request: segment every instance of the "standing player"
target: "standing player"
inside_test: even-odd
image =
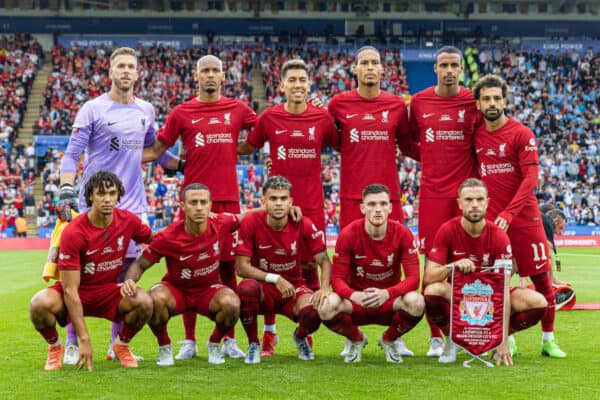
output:
[[[445,222],[461,214],[456,201],[456,193],[459,186],[465,179],[477,176],[476,158],[474,153],[473,138],[475,127],[480,115],[476,107],[471,91],[459,85],[459,76],[462,72],[462,52],[453,46],[445,46],[436,51],[434,69],[437,76],[437,84],[414,95],[411,99],[409,125],[413,139],[419,142],[422,173],[419,194],[419,220],[418,226],[421,252],[427,256],[432,246],[437,229]],[[439,357],[444,349],[441,331],[428,320],[430,328],[430,348],[426,354],[430,357]]]
[[[508,234],[512,245],[516,268],[521,277],[530,277],[537,291],[544,295],[548,303],[548,309],[542,321],[542,354],[554,358],[565,358],[566,354],[559,347],[554,338],[555,298],[550,275],[551,265],[548,248],[541,217],[534,192],[537,185],[539,168],[538,151],[535,135],[527,127],[504,115],[508,90],[506,83],[498,76],[486,75],[477,82],[474,89],[474,95],[486,124],[478,129],[475,136],[476,149],[482,180],[487,184],[490,195],[490,219]]]
[[[236,268],[240,276],[245,279],[238,285],[238,291],[241,301],[241,319],[249,341],[248,355],[244,361],[249,364],[260,363],[261,352],[257,331],[257,314],[261,313],[282,314],[299,324],[293,335],[299,359],[307,361],[315,358],[306,336],[319,329],[320,321],[317,310],[329,292],[331,268],[322,234],[308,218],[304,217],[298,222],[290,221],[288,216],[292,203],[290,182],[286,178],[279,176],[273,176],[268,179],[263,188],[264,204],[266,211],[257,212],[245,218],[239,230],[239,241],[236,248]],[[315,262],[321,266],[321,288],[314,292],[307,287],[301,274],[300,251],[303,247],[306,253],[313,254]]]
[[[358,83],[357,90],[335,95],[328,104],[329,111],[336,121],[340,132],[341,171],[340,188],[341,209],[339,222],[340,230],[353,221],[361,218],[362,189],[372,183],[381,182],[389,188],[392,207],[391,218],[402,221],[400,184],[396,160],[396,144],[405,155],[418,159],[418,149],[411,140],[408,130],[408,115],[406,106],[403,100],[380,89],[383,68],[378,50],[370,46],[364,46],[357,51],[354,69]]]
[[[132,284],[140,279],[143,272],[165,257],[167,272],[160,283],[153,286],[149,292],[154,304],[154,310],[149,325],[158,340],[158,366],[170,366],[174,364],[171,342],[167,330],[168,320],[174,316],[186,312],[199,313],[215,321],[215,328],[208,341],[208,362],[212,364],[224,364],[223,349],[220,342],[224,336],[235,324],[239,317],[240,300],[233,290],[222,284],[219,274],[219,261],[221,242],[224,236],[236,230],[239,226],[239,216],[225,213],[211,216],[211,201],[209,189],[203,184],[193,183],[185,187],[182,193],[182,207],[186,219],[172,224],[158,234],[151,244],[128,270],[126,277]]]
[[[458,204],[463,216],[453,218],[442,225],[437,233],[427,261],[424,277],[426,311],[432,320],[446,335],[446,342],[443,353],[438,359],[440,363],[451,363],[456,361],[457,348],[449,338],[451,285],[448,280],[451,272],[447,265],[452,264],[463,273],[473,272],[476,267],[489,267],[504,260],[511,261],[512,251],[509,239],[505,232],[485,218],[489,200],[486,185],[478,179],[470,178],[461,184],[458,190]],[[511,314],[509,326],[509,334],[525,329],[536,324],[546,312],[547,303],[543,296],[532,290],[516,286],[510,293]],[[509,338],[496,349],[498,366],[503,362],[507,365],[512,365],[512,357],[516,352],[516,343]]]
[[[109,74],[112,84],[109,92],[85,103],[78,111],[71,136],[60,167],[60,200],[57,206],[57,216],[62,220],[71,221],[70,208],[78,209],[74,187],[80,155],[85,152],[85,157],[81,185],[82,189],[90,178],[100,170],[110,170],[122,179],[125,191],[118,207],[132,212],[146,222],[147,202],[141,168],[143,148],[150,146],[156,139],[154,126],[155,114],[153,106],[147,102],[135,97],[133,90],[138,77],[138,65],[135,50],[125,47],[116,49],[111,55]],[[77,337],[70,323],[67,328],[67,337],[64,364],[75,364],[78,358]],[[171,169],[182,169],[183,162],[167,152],[158,159],[160,164]],[[134,242],[128,243],[127,257],[124,269],[140,254],[141,246]],[[111,343],[121,330],[122,324],[113,323],[112,328]],[[79,198],[79,210],[83,211],[87,210],[84,194],[80,189]],[[114,354],[110,346],[107,359],[114,359]],[[155,157],[144,161],[153,161]]]
[[[209,188],[213,203],[213,212],[220,213],[225,212],[240,214],[238,178],[236,169],[237,159],[237,146],[240,130],[251,128],[256,121],[256,114],[245,104],[239,100],[221,97],[221,86],[225,78],[222,61],[215,56],[209,55],[200,58],[197,63],[198,96],[174,108],[169,115],[164,127],[159,133],[154,145],[146,150],[149,158],[155,158],[161,155],[181,137],[186,153],[187,168],[182,188],[191,182],[201,182]],[[234,290],[237,286],[232,249],[234,238],[232,233],[223,243],[220,264],[220,272],[223,283]],[[184,322],[186,339],[176,359],[186,359],[198,356],[195,335],[196,313],[184,313]],[[225,340],[225,352],[229,357],[240,358],[245,356],[234,341],[232,328]]]
[[[302,209],[302,213],[312,221],[320,232],[325,233],[324,200],[321,178],[321,152],[324,147],[337,145],[338,137],[337,129],[332,118],[326,110],[308,105],[306,99],[310,90],[308,68],[300,58],[286,61],[282,68],[282,81],[279,89],[285,93],[286,103],[265,110],[258,119],[246,142],[241,143],[238,147],[238,154],[248,154],[263,146],[268,140],[272,163],[270,174],[283,176],[289,180],[292,186],[292,196],[295,200],[295,205]],[[319,279],[313,255],[308,249],[301,248],[302,274],[308,287],[314,291],[319,290]],[[265,315],[265,323],[262,344],[262,356],[272,356],[277,339],[274,315]]]
[[[141,289],[126,291],[116,279],[122,273],[129,241],[149,242],[154,234],[134,213],[114,208],[124,193],[124,186],[114,173],[100,171],[89,178],[85,186],[84,194],[89,211],[79,215],[65,228],[60,245],[58,267],[61,273],[61,282],[39,292],[33,297],[30,307],[30,315],[34,326],[49,344],[46,370],[61,369],[64,349],[58,337],[56,322],[63,326],[71,320],[80,341],[79,356],[75,363],[81,368],[85,365],[92,372],[92,347],[84,316],[102,317],[112,321],[125,321],[112,347],[123,367],[137,367],[137,361],[130,352],[128,343],[152,316],[152,298]],[[135,288],[131,281],[126,287]]]
[[[332,277],[332,285],[335,293],[330,294],[319,311],[320,316],[328,328],[351,341],[351,346],[344,362],[351,363],[360,362],[363,348],[367,342],[366,336],[358,329],[356,325],[377,324],[388,326],[379,341],[388,362],[399,363],[403,362],[395,339],[411,330],[422,318],[425,306],[423,298],[417,291],[419,283],[419,264],[417,243],[409,229],[397,221],[388,220],[392,207],[388,188],[380,184],[370,184],[363,191],[363,201],[360,208],[365,218],[356,220],[342,230],[336,244]]]

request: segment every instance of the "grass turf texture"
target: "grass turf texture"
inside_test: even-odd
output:
[[[294,326],[281,315],[277,321],[280,340],[274,357],[264,358],[262,364],[249,366],[238,360],[227,359],[223,366],[208,365],[205,345],[213,324],[204,317],[198,317],[199,358],[186,361],[176,361],[175,367],[163,368],[156,366],[157,344],[149,328],[145,327],[132,342],[134,352],[146,357],[138,369],[123,369],[118,362],[105,361],[110,331],[110,322],[93,318],[87,318],[94,348],[94,373],[78,371],[72,366],[64,366],[61,371],[47,372],[43,370],[47,345],[29,322],[28,303],[34,293],[46,286],[41,279],[41,271],[46,255],[45,251],[2,251],[0,271],[4,284],[0,289],[0,310],[3,320],[0,329],[1,344],[0,349],[0,399],[129,399],[148,398],[261,399],[407,399],[411,398],[428,399],[589,399],[600,398],[600,362],[594,347],[600,330],[600,311],[571,311],[557,313],[556,335],[569,357],[565,360],[554,360],[540,356],[540,325],[516,335],[520,353],[516,358],[514,366],[489,369],[478,363],[468,370],[460,365],[467,357],[460,352],[457,364],[443,365],[424,355],[428,347],[428,329],[424,320],[404,338],[417,357],[406,357],[402,365],[388,364],[376,342],[385,328],[376,326],[363,327],[371,343],[364,350],[362,363],[347,366],[338,355],[345,340],[322,326],[314,336],[316,359],[312,362],[298,361],[291,335]],[[598,290],[600,279],[600,249],[572,249],[560,249],[563,270],[557,277],[573,284],[580,302],[600,301]],[[168,324],[176,353],[183,335],[181,317],[176,317]],[[148,288],[164,274],[164,265],[158,265],[149,270],[141,282],[141,287]],[[237,337],[242,349],[246,349],[247,343],[243,329],[237,324]]]

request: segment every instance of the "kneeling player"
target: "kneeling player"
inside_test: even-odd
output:
[[[306,336],[318,329],[320,322],[317,310],[329,292],[331,267],[327,254],[322,232],[317,230],[312,222],[306,216],[296,223],[289,220],[288,215],[292,203],[290,182],[285,177],[275,176],[268,179],[263,188],[265,211],[260,211],[248,216],[242,223],[239,232],[239,240],[235,249],[237,273],[244,279],[238,286],[238,293],[242,302],[241,311],[242,323],[248,336],[249,346],[245,362],[251,364],[260,363],[261,350],[257,330],[257,314],[281,314],[299,323],[293,335],[300,360],[313,360],[314,354]],[[321,288],[315,292],[309,289],[302,277],[300,254],[300,248],[308,249],[321,268]]]
[[[442,225],[436,234],[433,247],[430,251],[424,277],[426,311],[431,321],[437,325],[447,337],[442,355],[438,359],[440,363],[451,363],[456,361],[457,348],[449,338],[451,284],[448,281],[451,272],[447,265],[451,264],[464,273],[474,272],[476,266],[485,267],[493,266],[497,260],[512,260],[512,251],[507,234],[497,226],[485,219],[489,199],[486,185],[478,179],[470,178],[461,184],[458,193],[458,204],[463,216],[454,218]],[[518,287],[511,290],[510,298],[511,312],[509,330],[510,334],[527,328],[536,324],[546,314],[547,302],[541,294],[529,289]],[[498,366],[503,361],[506,365],[511,365],[516,346],[511,341],[502,343],[496,350]]]
[[[170,366],[174,364],[174,360],[171,342],[167,330],[168,319],[184,312],[192,312],[204,315],[215,321],[215,327],[208,341],[208,362],[212,364],[224,364],[224,354],[221,341],[229,329],[233,327],[239,318],[240,300],[233,290],[222,284],[219,273],[219,258],[223,237],[239,228],[239,216],[227,213],[211,215],[211,198],[209,190],[205,185],[196,183],[186,186],[182,193],[182,207],[186,219],[172,224],[158,234],[152,243],[128,270],[126,277],[132,283],[139,280],[144,271],[161,260],[161,256],[166,258],[167,273],[160,282],[152,287],[150,292],[154,305],[154,312],[149,324],[158,341],[158,357],[157,364],[161,366]]]
[[[137,367],[137,362],[127,344],[152,316],[152,300],[147,293],[130,282],[127,290],[119,285],[118,278],[122,272],[128,244],[132,239],[138,242],[149,242],[153,233],[134,213],[114,208],[124,192],[123,185],[115,174],[101,170],[90,178],[85,186],[85,198],[89,211],[81,214],[66,227],[62,235],[58,263],[62,281],[37,293],[30,303],[30,316],[35,327],[49,344],[48,355],[45,370],[61,369],[64,349],[58,337],[56,322],[63,326],[71,320],[79,339],[79,357],[76,364],[81,369],[85,364],[90,372],[93,368],[91,343],[84,316],[93,316],[124,323],[112,347],[123,367]]]
[[[422,318],[424,311],[424,299],[417,291],[419,283],[419,264],[417,244],[411,232],[398,221],[387,220],[392,208],[388,188],[380,184],[372,184],[363,189],[361,210],[365,218],[354,221],[342,230],[338,239],[334,258],[332,284],[335,293],[330,294],[319,311],[320,316],[326,326],[335,332],[344,336],[352,342],[349,350],[344,359],[348,364],[361,361],[362,350],[367,342],[366,336],[358,329],[356,325],[376,324],[388,326],[379,341],[388,362],[400,363],[403,361],[395,342],[397,338],[411,330]],[[405,279],[401,280],[403,271]]]

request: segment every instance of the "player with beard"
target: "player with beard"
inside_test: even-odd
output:
[[[481,180],[470,178],[461,184],[458,190],[458,206],[463,216],[453,218],[442,225],[436,235],[428,259],[423,280],[426,310],[430,318],[446,335],[446,341],[442,355],[438,359],[440,363],[451,363],[456,361],[457,348],[449,338],[451,286],[449,280],[451,270],[446,266],[451,265],[465,273],[473,272],[476,267],[488,267],[512,261],[512,250],[509,239],[504,231],[486,219],[486,212],[490,201],[486,186]],[[504,325],[509,327],[509,334],[525,329],[536,324],[546,312],[547,303],[543,296],[532,290],[516,286],[510,292],[510,322]],[[512,365],[512,357],[516,352],[516,344],[508,338],[495,351],[497,355],[497,364]]]
[[[547,299],[548,309],[542,321],[542,354],[554,358],[566,358],[566,353],[560,349],[554,337],[555,297],[550,274],[551,266],[546,238],[538,205],[534,192],[538,182],[539,164],[536,138],[531,130],[504,114],[507,102],[508,86],[500,77],[493,75],[486,75],[477,82],[474,88],[474,97],[486,123],[476,130],[475,140],[476,152],[480,168],[481,179],[487,184],[490,196],[489,217],[503,230],[507,232],[512,245],[516,269],[521,277],[529,277],[537,290]]]
[[[476,158],[473,145],[475,126],[481,118],[470,90],[459,85],[459,75],[463,72],[462,61],[462,52],[454,46],[444,46],[436,51],[434,69],[437,76],[437,84],[415,94],[411,100],[409,122],[410,130],[414,140],[420,143],[421,183],[419,191],[419,217],[418,226],[421,252],[427,256],[432,246],[437,229],[445,222],[461,214],[456,202],[456,192],[460,184],[467,178],[477,176]],[[430,329],[430,347],[427,353],[428,357],[439,357],[443,350],[443,341],[441,331],[427,319]]]
[[[212,196],[214,213],[225,213],[240,214],[238,177],[236,168],[237,162],[237,146],[240,130],[251,128],[256,121],[256,113],[241,101],[221,96],[221,87],[225,78],[222,60],[212,55],[200,57],[197,63],[196,77],[198,82],[198,94],[195,98],[177,106],[170,113],[165,124],[153,146],[145,150],[145,155],[150,158],[159,156],[180,137],[185,148],[187,165],[182,189],[191,182],[201,182],[208,187]],[[220,271],[222,282],[234,290],[237,286],[232,248],[235,234],[227,234],[221,250]],[[176,359],[188,359],[197,356],[196,335],[196,313],[184,313],[185,341]],[[242,358],[246,355],[236,345],[233,328],[225,337],[225,354],[233,358]]]

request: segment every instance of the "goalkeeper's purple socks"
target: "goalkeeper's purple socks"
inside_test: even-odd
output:
[[[77,346],[78,344],[78,339],[74,328],[72,324],[70,323],[69,323],[66,328],[66,332],[67,336],[66,337],[66,342],[65,346],[73,345]]]

